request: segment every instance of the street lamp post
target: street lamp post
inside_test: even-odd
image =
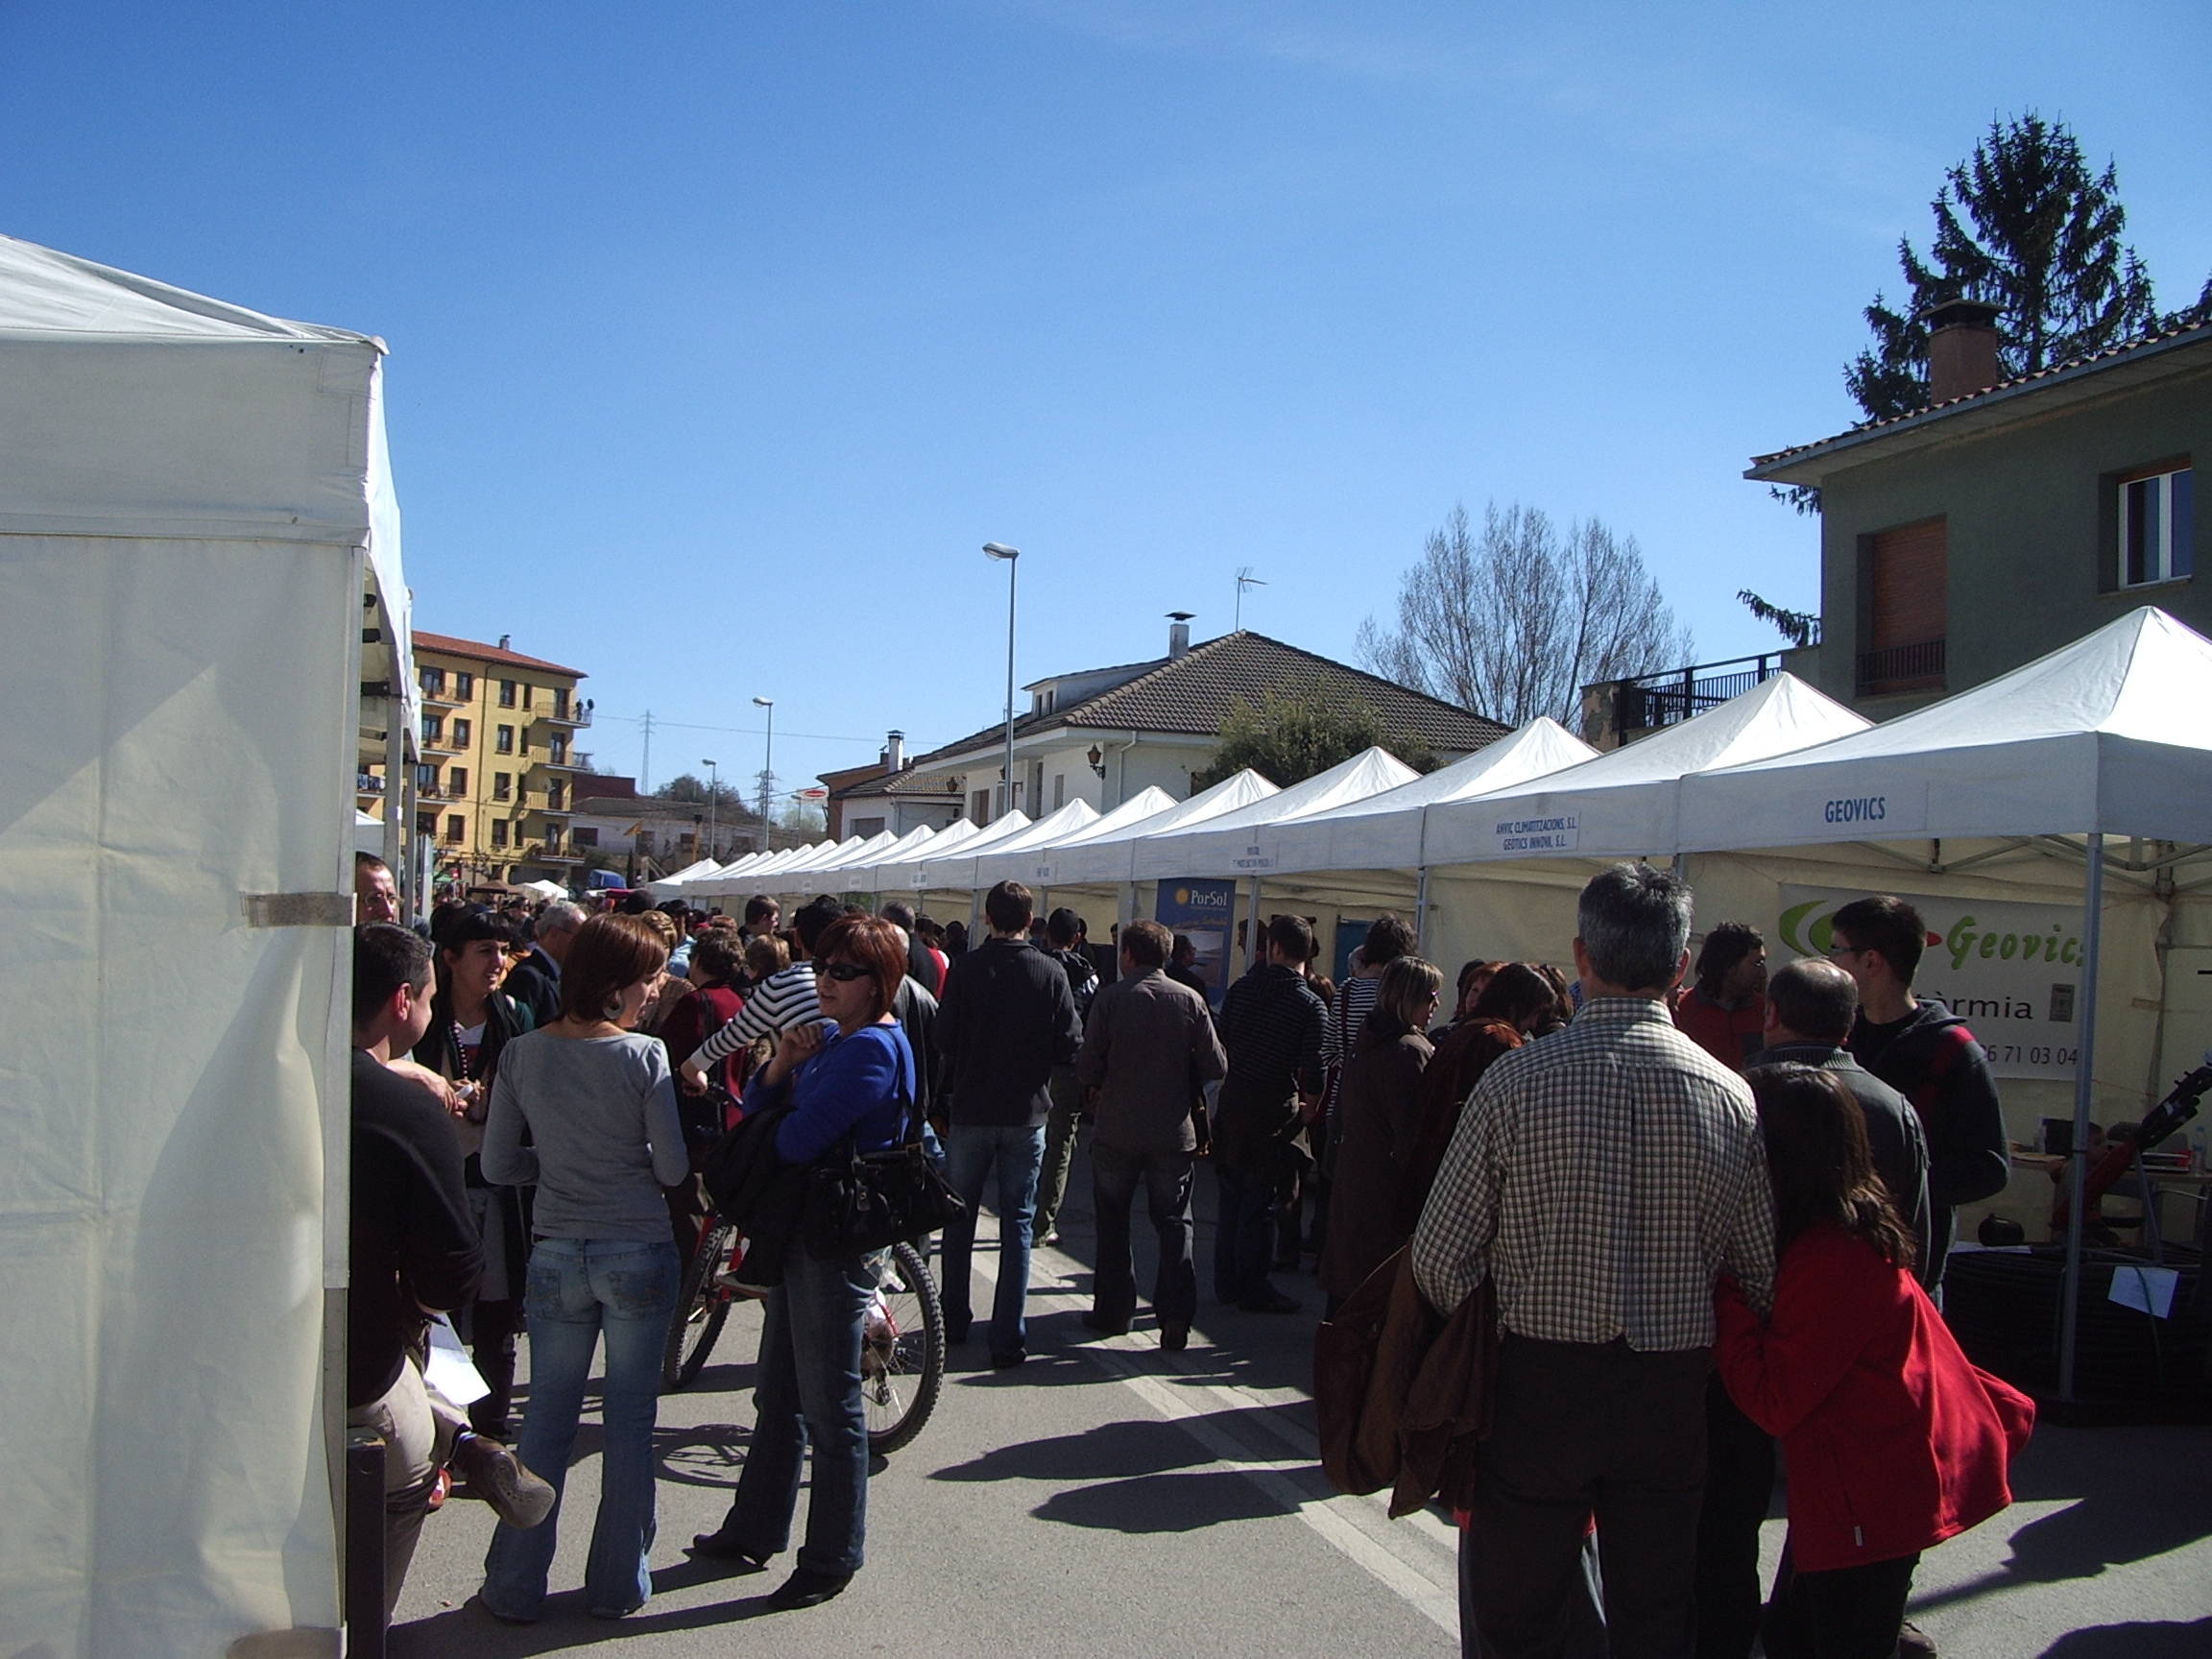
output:
[[[771,838],[769,815],[772,796],[773,773],[772,769],[774,699],[755,695],[752,702],[766,710],[766,737],[763,767],[759,781],[759,813],[761,825],[761,849],[764,853],[769,849]]]
[[[1009,576],[1009,594],[1005,738],[1003,771],[1004,786],[1004,807],[1009,810],[1013,808],[1015,781],[1013,776],[1015,709],[1016,581],[1020,549],[997,542],[985,543],[982,550],[988,558],[1007,564]]]
[[[718,781],[718,762],[711,758],[706,758],[701,762],[709,769],[709,795],[708,820],[709,850],[705,855],[711,859],[719,856],[714,851],[717,830]]]

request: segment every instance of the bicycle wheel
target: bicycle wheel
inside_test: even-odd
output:
[[[717,1219],[709,1225],[681,1279],[678,1302],[662,1357],[662,1392],[675,1391],[693,1382],[704,1367],[728,1318],[733,1294],[715,1284],[715,1276],[726,1263],[733,1239],[733,1227]]]
[[[903,1240],[892,1246],[883,1284],[864,1320],[862,1358],[862,1393],[872,1451],[885,1455],[910,1444],[932,1414],[942,1386],[946,1346],[940,1298],[922,1255]]]

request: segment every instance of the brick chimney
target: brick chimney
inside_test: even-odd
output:
[[[894,730],[889,733],[884,757],[885,769],[895,773],[903,771],[906,765],[903,732]]]
[[[1929,349],[1931,403],[1940,404],[1989,389],[1999,382],[1998,335],[1995,325],[2001,306],[1984,301],[1961,299],[1939,303],[1924,314],[1930,328]]]
[[[1176,612],[1166,613],[1170,620],[1168,656],[1170,660],[1178,659],[1187,654],[1190,646],[1189,622],[1195,613]]]

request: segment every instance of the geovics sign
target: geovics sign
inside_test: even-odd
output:
[[[1927,927],[1926,948],[1913,984],[1916,994],[1941,998],[1984,1046],[1997,1076],[2073,1079],[2078,1045],[2076,1007],[2080,981],[2081,910],[2075,907],[1899,894],[1918,910]],[[1798,955],[1823,956],[1831,947],[1834,911],[1865,893],[1785,884],[1781,889],[1780,943]]]

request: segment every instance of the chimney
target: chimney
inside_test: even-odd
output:
[[[1194,613],[1180,612],[1166,613],[1170,620],[1168,656],[1170,660],[1178,659],[1188,654],[1190,647],[1190,630],[1189,623]]]
[[[885,756],[886,769],[892,772],[902,772],[906,766],[903,732],[894,730],[889,733]]]
[[[499,637],[497,644],[500,650],[511,650],[511,635],[502,634]]]
[[[2001,306],[1984,301],[1960,299],[1934,305],[1924,316],[1930,329],[1929,348],[1931,403],[1937,405],[1990,389],[1999,382],[1998,335],[1995,325]]]

